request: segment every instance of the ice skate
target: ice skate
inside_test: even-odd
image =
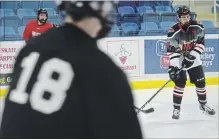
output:
[[[176,109],[176,107],[173,111],[172,119],[179,119],[180,115],[180,109]]]
[[[214,114],[216,113],[214,109],[211,108],[206,105],[202,104],[201,103],[199,107],[200,109],[204,114],[212,116],[212,115],[216,115]]]

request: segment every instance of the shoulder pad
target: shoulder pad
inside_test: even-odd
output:
[[[173,28],[176,32],[179,28],[178,23],[176,23],[170,28]]]
[[[170,37],[176,32],[179,30],[179,27],[177,23],[175,24],[170,28],[169,27],[168,33],[168,37]]]
[[[201,21],[195,21],[197,20],[193,21],[192,21],[190,25],[190,26],[195,27],[195,26],[200,28],[200,29],[204,30],[204,26],[199,22]]]
[[[195,20],[191,22],[191,25],[198,25],[202,27],[203,29],[203,26],[199,20]]]
[[[171,33],[175,31],[173,28],[170,28],[168,31],[168,33]]]
[[[200,21],[198,21],[197,24],[198,25],[202,27],[203,28],[204,28],[203,23],[202,25]]]

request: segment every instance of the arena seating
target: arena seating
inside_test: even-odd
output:
[[[173,6],[170,0],[163,1],[121,1],[120,2],[115,13],[110,14],[110,18],[116,18],[117,21],[110,34],[109,35],[110,37],[117,36],[137,36],[137,35],[141,36],[162,35],[166,35],[168,28],[177,22],[176,14],[175,11],[180,5]],[[52,1],[0,1],[0,30],[1,28],[0,40],[8,40],[21,39],[22,33],[26,24],[31,20],[36,19],[36,15],[37,9],[42,8],[46,8],[48,12],[49,16],[48,21],[54,24],[58,24],[62,23],[61,17],[57,11],[55,3]],[[206,29],[206,33],[219,33],[214,29],[217,29],[211,21],[202,21],[202,22]],[[193,13],[194,19],[197,14]]]

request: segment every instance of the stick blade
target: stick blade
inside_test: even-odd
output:
[[[154,108],[150,108],[142,111],[146,112],[144,113],[150,113],[154,112]]]

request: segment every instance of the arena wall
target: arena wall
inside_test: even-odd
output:
[[[141,37],[117,37],[107,38],[103,39],[98,42],[100,49],[111,57],[114,62],[126,73],[131,85],[134,90],[139,89],[144,89],[159,88],[169,79],[166,68],[168,67],[169,61],[168,57],[166,55],[166,36],[143,36]],[[23,41],[4,41],[0,43],[0,97],[5,97],[8,90],[8,86],[12,80],[11,75],[16,57],[20,49],[24,46],[25,42]],[[206,50],[201,57],[203,61],[203,65],[206,75],[207,85],[218,85],[219,83],[218,76],[219,78],[219,34],[207,34],[205,44]],[[172,87],[174,83],[170,82],[166,87]],[[188,79],[187,86],[192,86]]]

